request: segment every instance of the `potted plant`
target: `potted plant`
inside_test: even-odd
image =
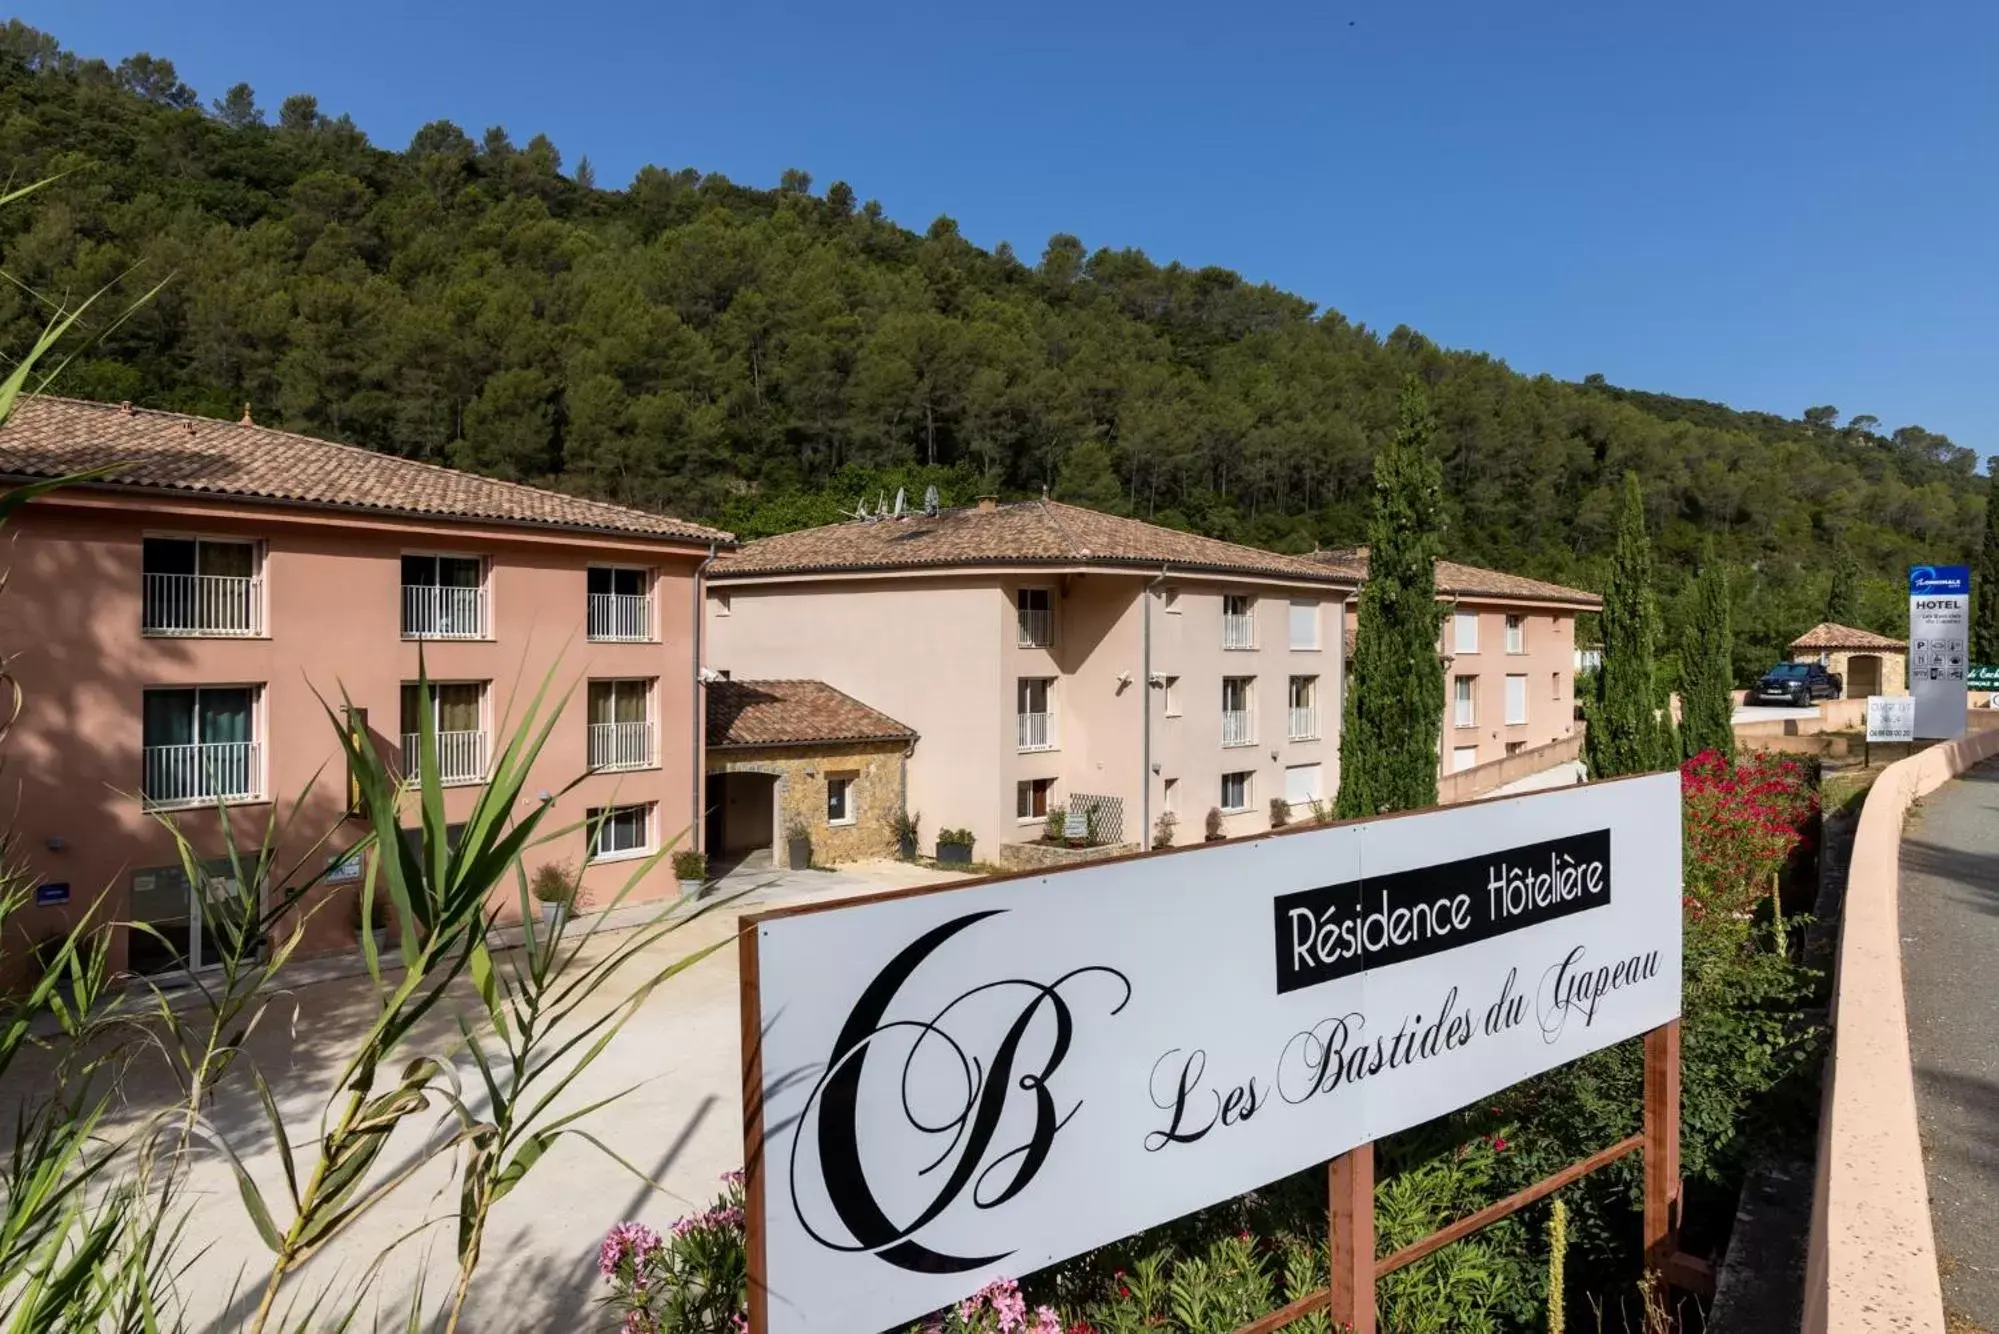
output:
[[[795,817],[786,825],[787,859],[789,867],[793,869],[807,869],[811,866],[812,851],[810,826],[801,818]]]
[[[700,894],[707,877],[707,859],[705,853],[694,849],[684,849],[673,853],[672,865],[681,895],[689,897]]]
[[[1290,804],[1283,797],[1272,797],[1269,804],[1269,815],[1270,827],[1274,829],[1281,828],[1287,825],[1290,819]]]
[[[1221,841],[1225,836],[1225,820],[1220,807],[1211,807],[1205,818],[1205,841]]]
[[[352,921],[356,934],[357,946],[360,946],[363,932],[371,934],[376,955],[380,956],[386,949],[389,922],[387,893],[379,889],[370,901],[361,889],[357,889],[352,906]]]
[[[939,831],[935,852],[937,861],[941,864],[970,865],[975,838],[969,829],[947,829]]]
[[[1175,829],[1177,825],[1177,817],[1173,811],[1163,811],[1156,820],[1153,832],[1151,845],[1155,850],[1173,847]]]
[[[891,815],[889,823],[897,844],[899,858],[904,861],[913,861],[916,857],[920,839],[921,814],[901,810]]]
[[[541,904],[544,923],[551,933],[559,933],[577,901],[580,886],[573,872],[566,864],[549,863],[538,868],[531,882],[531,894]]]

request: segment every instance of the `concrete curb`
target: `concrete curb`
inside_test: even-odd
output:
[[[1904,819],[1913,802],[1983,760],[1999,754],[1999,730],[1985,730],[1907,757],[1884,770],[1870,791],[1854,837],[1834,970],[1833,1043],[1825,1079],[1805,1294],[1804,1334],[1944,1333],[1945,1319],[1919,1130],[1906,1015],[1899,923],[1900,855]]]

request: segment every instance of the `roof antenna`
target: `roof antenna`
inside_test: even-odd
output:
[[[899,519],[905,516],[906,510],[906,493],[904,488],[899,487],[894,502],[893,517]]]
[[[864,523],[871,522],[874,516],[870,514],[864,497],[857,502],[855,510],[851,512],[850,517],[856,521]]]
[[[931,484],[926,487],[924,498],[924,510],[927,515],[935,516],[939,512],[941,501],[939,491],[935,484]]]

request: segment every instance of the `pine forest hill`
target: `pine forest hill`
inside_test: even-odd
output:
[[[1033,257],[970,245],[947,216],[913,234],[840,181],[819,190],[802,170],[763,190],[697,171],[646,167],[621,189],[599,188],[585,158],[567,170],[553,143],[433,121],[400,152],[372,146],[356,124],[295,93],[268,115],[245,84],[205,104],[164,59],[82,60],[16,20],[0,31],[0,153],[15,184],[63,172],[54,184],[0,214],[0,353],[25,349],[58,301],[114,285],[111,309],[170,279],[122,322],[103,318],[61,371],[60,393],[234,418],[248,402],[260,422],[719,523],[749,537],[837,519],[860,499],[936,482],[949,504],[986,492],[1057,497],[1289,552],[1363,540],[1374,451],[1394,425],[1400,386],[1412,371],[1427,383],[1436,412],[1452,558],[1601,589],[1626,470],[1638,474],[1659,553],[1662,613],[1673,645],[1700,544],[1710,536],[1731,568],[1738,678],[1754,676],[1824,613],[1836,565],[1858,570],[1858,622],[1899,634],[1906,564],[1970,558],[1987,493],[1974,453],[1937,434],[1820,406],[1795,419],[1607,385],[1522,376],[1491,355],[1443,349],[1406,327],[1382,335],[1269,286],[1056,234]]]

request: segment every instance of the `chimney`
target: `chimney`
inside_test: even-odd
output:
[[[129,400],[120,402],[119,409],[123,415],[129,416],[134,415],[132,403]]]
[[[997,497],[992,495],[977,496],[977,508],[979,513],[991,513],[997,510]]]
[[[240,426],[254,426],[251,411],[251,404],[246,402],[243,407],[243,412],[238,424]]]

